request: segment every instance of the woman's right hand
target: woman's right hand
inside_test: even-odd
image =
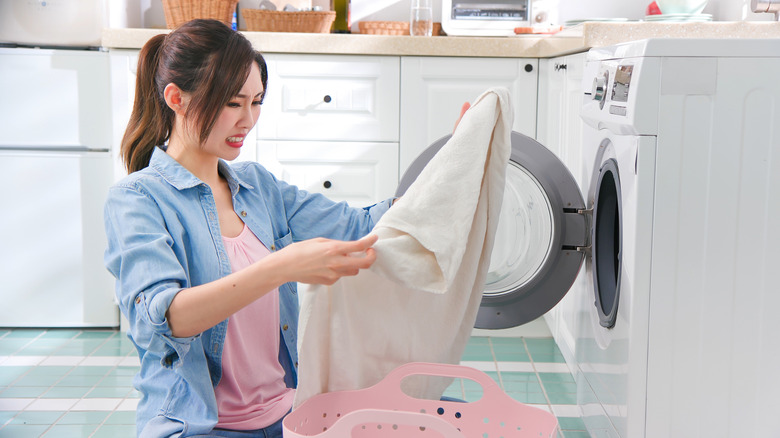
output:
[[[341,277],[357,275],[359,271],[370,267],[376,259],[375,250],[371,247],[379,238],[375,235],[369,235],[359,240],[353,241],[341,241],[322,238],[317,238],[294,243],[275,253],[277,257],[283,258],[280,262],[284,268],[288,280],[302,283],[332,285]]]

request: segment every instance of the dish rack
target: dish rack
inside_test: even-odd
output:
[[[464,366],[414,362],[403,365],[390,372],[382,381],[366,389],[326,393],[311,397],[290,413],[283,421],[284,438],[316,438],[381,438],[388,437],[455,438],[492,437],[517,438],[553,438],[557,436],[558,423],[556,417],[547,411],[520,403],[509,397],[486,373]],[[459,402],[418,399],[405,394],[401,389],[401,383],[405,378],[420,375],[471,379],[480,384],[484,395],[475,402]]]
[[[166,24],[169,29],[174,29],[186,22],[195,19],[205,19],[209,18],[218,20],[229,26],[232,24],[232,18],[239,0],[162,0]]]
[[[241,9],[248,31],[283,32],[324,33],[329,33],[336,16],[336,11],[276,11],[256,9]]]

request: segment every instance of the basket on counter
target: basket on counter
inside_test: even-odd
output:
[[[409,22],[405,21],[358,21],[359,32],[362,34],[387,35],[409,35],[410,32],[409,27]]]
[[[281,32],[328,33],[336,16],[336,11],[276,11],[256,9],[241,9],[248,31]]]
[[[168,29],[174,29],[186,22],[195,19],[216,19],[231,27],[233,15],[235,11],[238,0],[162,0],[166,23]]]
[[[311,397],[285,417],[283,421],[284,438],[347,438],[462,438],[485,437],[528,438],[556,438],[559,421],[550,412],[518,402],[503,392],[496,382],[483,372],[465,366],[425,363],[416,362],[403,365],[390,372],[386,377],[374,386],[359,390],[324,393]],[[483,397],[476,401],[463,403],[415,398],[408,395],[401,389],[401,382],[408,377],[425,375],[469,379],[482,385]]]
[[[358,21],[359,34],[386,35],[410,35],[410,31],[409,22],[401,21]],[[433,22],[432,36],[438,36],[442,34],[441,22]]]

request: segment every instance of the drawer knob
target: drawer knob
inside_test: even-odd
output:
[[[327,181],[324,181],[323,185],[325,189],[328,189],[332,187],[332,183],[330,181],[326,180]]]
[[[330,95],[325,95],[323,99],[324,102],[326,103],[330,103],[332,99]]]

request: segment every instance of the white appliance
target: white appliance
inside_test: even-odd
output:
[[[108,53],[88,50],[59,50],[16,48],[0,48],[0,199],[3,205],[0,223],[0,327],[113,327],[119,325],[118,310],[113,298],[113,279],[104,267],[101,257],[106,246],[102,210],[107,190],[113,180],[113,163],[110,151],[111,139],[111,102]]]
[[[97,47],[101,45],[102,30],[109,22],[108,4],[107,0],[0,0],[0,43],[30,46],[48,46]],[[116,15],[123,15],[127,0],[111,0]]]
[[[780,410],[778,364],[780,360],[780,320],[775,314],[780,305],[776,271],[780,263],[780,111],[780,40],[733,40],[655,39],[590,50],[585,67],[581,116],[585,122],[581,176],[587,207],[592,210],[591,256],[587,258],[587,281],[577,282],[572,290],[579,303],[579,322],[568,330],[576,336],[573,368],[578,384],[578,403],[591,436],[632,438],[677,437],[779,437],[780,425],[775,418]]]
[[[449,36],[508,36],[515,35],[514,30],[517,27],[531,26],[531,0],[442,0],[442,28]]]

